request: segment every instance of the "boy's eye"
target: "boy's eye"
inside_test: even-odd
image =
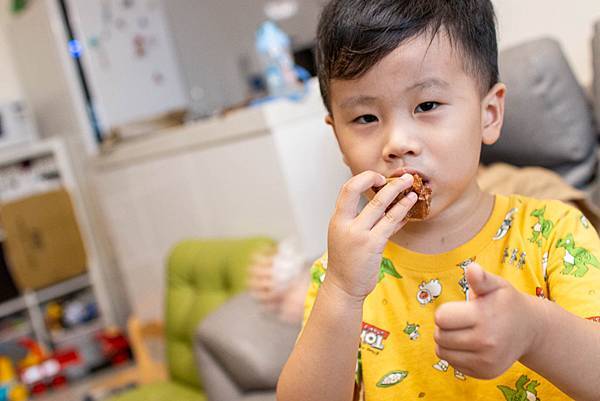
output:
[[[426,102],[419,104],[416,109],[415,112],[419,113],[431,111],[436,109],[440,104],[437,102]]]
[[[372,123],[378,121],[377,117],[373,115],[362,115],[353,120],[353,122],[360,124],[367,124]]]

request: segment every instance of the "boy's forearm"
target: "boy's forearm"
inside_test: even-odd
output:
[[[532,300],[532,308],[534,316],[538,317],[540,322],[535,339],[529,352],[521,358],[520,362],[543,376],[572,398],[579,400],[600,400],[600,389],[597,385],[600,381],[600,325],[573,315],[556,304],[547,300]]]
[[[277,388],[277,401],[315,401],[319,400],[336,401],[351,401],[354,389],[354,381],[362,318],[362,302],[351,299],[333,284],[328,284],[326,279],[315,301],[313,310],[297,343],[280,376]]]

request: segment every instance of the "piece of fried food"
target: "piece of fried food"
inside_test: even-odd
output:
[[[414,179],[412,187],[401,192],[392,202],[387,209],[386,212],[392,208],[397,203],[410,192],[416,192],[418,199],[406,216],[409,220],[423,220],[429,215],[431,204],[432,189],[424,183],[422,177],[417,174],[412,174]],[[392,181],[398,179],[397,177],[386,179],[386,185]],[[378,192],[383,186],[373,188],[374,192]]]

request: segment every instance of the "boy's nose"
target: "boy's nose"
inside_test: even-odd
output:
[[[413,136],[400,128],[396,127],[388,135],[384,146],[382,150],[383,152],[383,157],[386,161],[390,161],[408,156],[416,156],[420,154],[422,149],[418,140]]]

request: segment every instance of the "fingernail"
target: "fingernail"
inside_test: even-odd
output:
[[[417,194],[415,192],[411,192],[406,196],[410,199],[409,200],[413,201],[414,200],[415,202],[418,198]]]
[[[413,180],[413,176],[411,174],[407,173],[406,172],[403,176],[402,174],[402,179],[406,181],[410,181]]]

